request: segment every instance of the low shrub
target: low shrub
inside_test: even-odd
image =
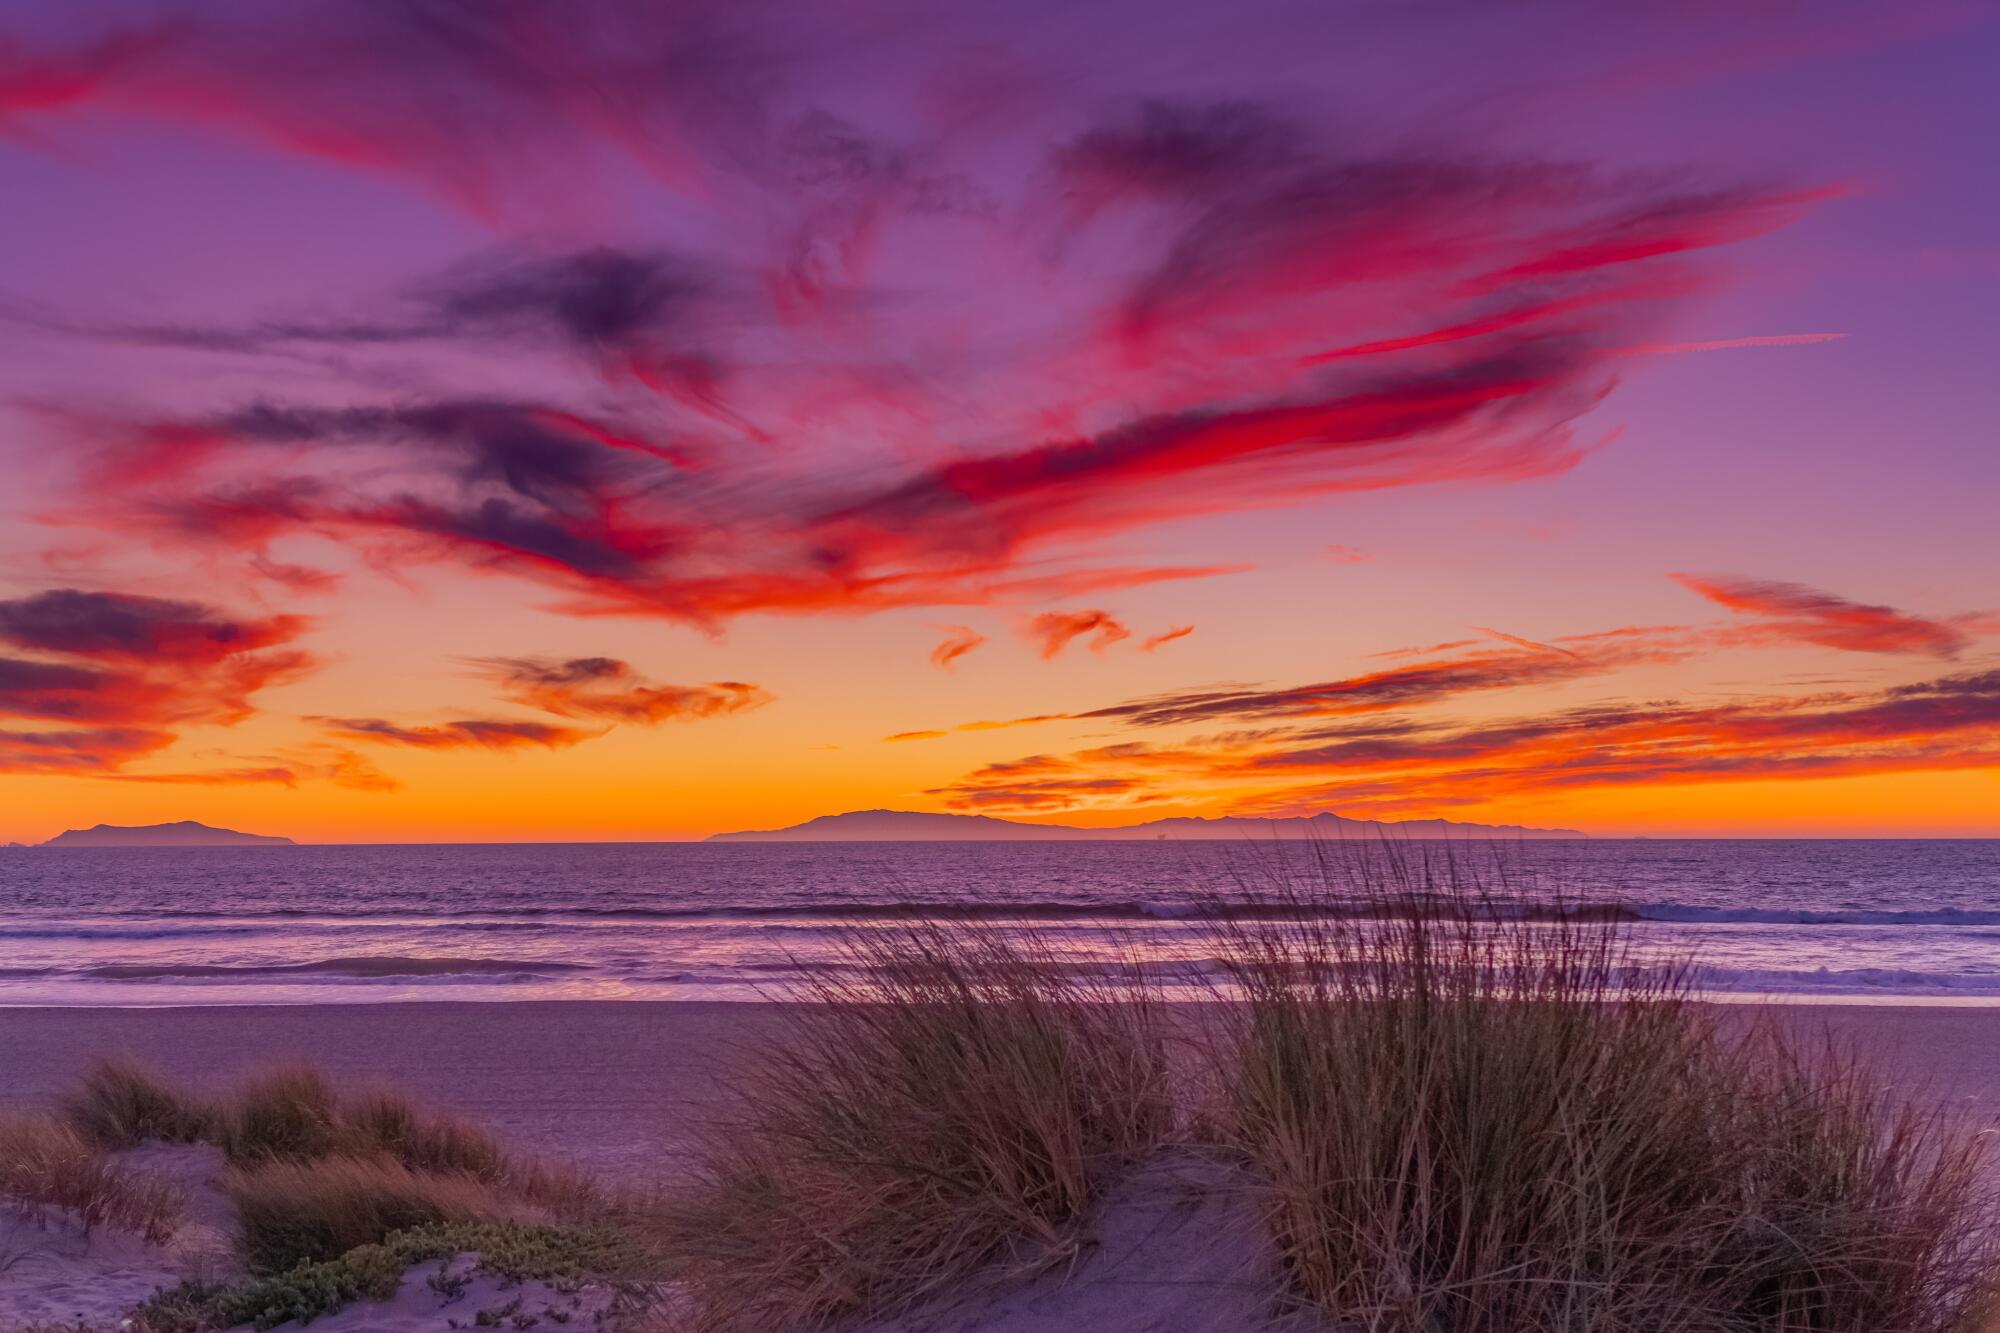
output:
[[[811,1326],[859,1311],[893,1311],[948,1287],[982,1264],[1039,1267],[1074,1254],[1078,1226],[1108,1174],[1165,1135],[1171,1118],[1166,1062],[1153,1002],[1143,990],[1118,990],[1065,971],[1037,942],[1011,943],[973,930],[921,925],[852,936],[847,968],[824,975],[793,1036],[743,1087],[738,1115],[710,1137],[701,1185],[669,1203],[664,1220],[668,1260],[707,1326],[752,1329]]]
[[[470,1252],[480,1255],[479,1268],[512,1281],[563,1283],[618,1277],[629,1263],[622,1241],[613,1234],[501,1222],[462,1222],[412,1228],[354,1248],[331,1260],[301,1264],[282,1273],[239,1283],[188,1282],[154,1297],[137,1311],[135,1323],[147,1333],[200,1333],[250,1324],[262,1331],[292,1320],[309,1321],[360,1299],[385,1300],[395,1295],[410,1267]]]

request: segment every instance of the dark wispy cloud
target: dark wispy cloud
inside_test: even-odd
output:
[[[463,719],[421,724],[402,724],[380,718],[326,718],[311,719],[323,725],[328,734],[341,739],[433,750],[468,749],[510,750],[526,747],[552,749],[569,747],[603,734],[599,732],[529,721],[494,719]]]
[[[419,184],[481,217],[550,211],[549,191],[565,187],[574,203],[594,202],[600,173],[575,150],[587,141],[673,186],[695,189],[755,124],[770,80],[782,66],[782,30],[723,4],[607,4],[582,12],[544,0],[498,0],[478,5],[394,3],[302,5],[281,15],[256,4],[216,3],[176,7],[174,17],[68,47],[9,51],[0,112],[45,123],[54,114],[88,112],[209,128],[351,169],[381,172]]]
[[[202,666],[293,640],[310,625],[306,618],[289,615],[249,619],[229,618],[199,603],[113,593],[60,589],[0,602],[0,641],[29,650],[83,658],[141,660],[153,665]]]
[[[256,568],[279,538],[300,533],[353,542],[384,563],[439,562],[507,572],[568,590],[567,608],[581,613],[660,615],[707,625],[747,611],[832,611],[1067,596],[1230,571],[1222,567],[1116,566],[1043,570],[1020,564],[1010,548],[968,552],[947,525],[862,523],[851,506],[802,512],[792,491],[745,486],[714,459],[619,420],[521,402],[463,400],[335,410],[262,404],[208,420],[170,423],[87,423],[88,434],[104,442],[84,508],[171,543],[238,552]],[[258,473],[303,453],[322,456],[310,472],[267,478]],[[216,486],[205,483],[211,469],[242,478]]]
[[[1889,606],[1859,603],[1800,584],[1735,576],[1676,573],[1672,577],[1694,592],[1737,613],[1760,618],[1773,633],[1805,642],[1849,651],[1953,657],[1970,645],[1971,637],[1962,626],[1905,612]]]
[[[726,330],[755,319],[745,300],[746,275],[721,275],[697,261],[658,252],[598,246],[558,255],[501,249],[410,284],[374,310],[357,315],[262,318],[240,326],[80,322],[18,309],[11,318],[55,331],[143,345],[225,353],[302,355],[312,350],[371,351],[406,344],[496,344],[561,351],[579,360],[611,384],[636,384],[755,438],[761,433],[725,403],[731,352]]]
[[[771,702],[772,696],[757,685],[729,680],[688,686],[650,683],[625,661],[604,657],[565,659],[516,657],[472,659],[479,675],[500,685],[504,698],[567,718],[592,718],[649,725],[671,720],[703,719],[752,710]]]
[[[1565,682],[1641,661],[1678,661],[1690,654],[1688,648],[1647,641],[1637,645],[1613,645],[1588,654],[1527,649],[1487,651],[1398,666],[1379,671],[1298,686],[1211,689],[1173,693],[1125,702],[1076,715],[1082,718],[1111,720],[1147,727],[1343,715],[1433,704],[1473,693]]]

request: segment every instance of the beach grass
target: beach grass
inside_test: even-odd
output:
[[[308,1066],[290,1066],[267,1071],[243,1084],[223,1116],[221,1144],[231,1162],[241,1164],[272,1160],[316,1160],[344,1150],[346,1134],[339,1101],[327,1076]]]
[[[1242,991],[1215,1046],[1222,1138],[1241,1151],[1259,1191],[1293,1296],[1344,1329],[1380,1333],[1970,1333],[1988,1306],[1994,1230],[1973,1142],[1939,1117],[1902,1108],[1862,1065],[1832,1050],[1797,1051],[1767,1027],[1725,1020],[1697,997],[1688,968],[1636,958],[1615,921],[1576,921],[1555,904],[1528,913],[1432,866],[1410,881],[1346,896],[1340,913],[1301,900],[1291,917],[1229,926],[1219,945]]]
[[[218,1110],[173,1088],[137,1064],[122,1058],[105,1058],[93,1064],[62,1104],[61,1115],[77,1132],[101,1148],[114,1150],[134,1148],[146,1142],[188,1143],[213,1139],[221,1129]]]
[[[892,1312],[953,1287],[979,1269],[1038,1269],[1076,1254],[1080,1226],[1108,1178],[1171,1133],[1175,1113],[1157,1006],[1143,990],[1120,989],[1063,970],[1038,945],[942,925],[912,925],[851,935],[842,970],[821,974],[788,1042],[744,1080],[732,1117],[709,1135],[698,1185],[669,1202],[663,1220],[666,1259],[692,1305],[685,1323],[705,1329],[813,1328],[855,1312]]]
[[[181,1219],[183,1202],[178,1192],[168,1184],[119,1169],[94,1144],[56,1116],[33,1113],[0,1114],[0,1205],[22,1214],[58,1209],[88,1232],[101,1225],[133,1232],[159,1243],[171,1237]]]
[[[412,1170],[391,1158],[330,1156],[309,1160],[272,1159],[256,1166],[230,1168],[221,1181],[236,1215],[238,1251],[254,1273],[279,1274],[300,1264],[332,1260],[360,1246],[379,1243],[394,1233],[432,1224],[502,1221],[508,1211],[505,1202],[485,1183],[467,1174]]]
[[[491,1134],[459,1115],[418,1107],[398,1093],[378,1088],[343,1097],[323,1072],[308,1065],[284,1066],[258,1073],[218,1102],[196,1099],[126,1060],[103,1060],[93,1065],[62,1104],[62,1116],[81,1136],[106,1149],[127,1149],[149,1142],[208,1142],[222,1148],[233,1165],[247,1166],[275,1160],[308,1161],[334,1156],[386,1156],[413,1170],[468,1173],[491,1183],[518,1173],[525,1188],[552,1195],[578,1190],[577,1180],[546,1164],[511,1160]]]
[[[509,1176],[510,1161],[493,1135],[463,1117],[435,1111],[420,1111],[398,1094],[378,1089],[365,1092],[341,1105],[338,1117],[338,1136],[342,1151],[384,1155],[413,1170],[463,1173],[491,1183]],[[549,1168],[528,1168],[531,1180],[551,1173]]]

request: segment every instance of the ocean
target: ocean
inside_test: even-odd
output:
[[[1352,844],[1205,842],[583,844],[20,850],[0,852],[0,1005],[162,1005],[512,999],[754,999],[791,994],[805,971],[834,962],[839,933],[927,913],[951,915],[980,930],[1033,931],[1077,968],[1110,967],[1137,957],[1166,984],[1196,993],[1215,979],[1214,918],[1262,912],[1289,888],[1329,898],[1370,869],[1440,865],[1500,896],[1616,909],[1643,955],[1696,960],[1704,988],[1721,997],[1840,1001],[2000,1003],[2000,840],[1599,840]]]

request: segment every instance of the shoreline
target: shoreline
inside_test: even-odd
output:
[[[80,1012],[133,1013],[190,1011],[317,1010],[456,1007],[501,1009],[514,1006],[716,1006],[734,1009],[789,1005],[805,1001],[767,994],[742,994],[737,988],[717,985],[702,988],[702,993],[682,995],[463,998],[452,996],[429,999],[402,995],[380,999],[341,998],[288,1000],[263,998],[243,1001],[176,1000],[64,1003],[0,1000],[0,1023],[8,1014]],[[1752,1008],[1827,1010],[2000,1010],[2000,990],[1956,993],[1872,993],[1831,991],[1695,992],[1697,1001],[1733,1009]],[[1201,998],[1176,993],[1166,1003],[1189,1006],[1231,1003],[1229,997]]]

